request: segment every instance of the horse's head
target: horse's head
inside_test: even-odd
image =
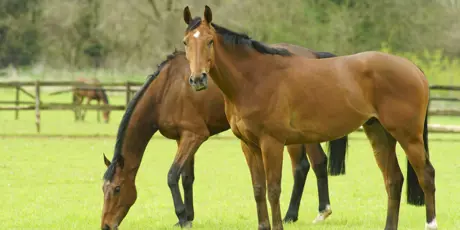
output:
[[[103,112],[103,116],[105,123],[109,123],[110,115],[110,110],[104,110]]]
[[[210,68],[214,65],[214,42],[216,33],[215,32],[211,25],[212,15],[211,9],[207,6],[205,6],[204,16],[204,20],[198,17],[192,18],[188,5],[184,10],[184,20],[188,26],[186,30],[183,42],[185,46],[186,56],[190,65],[191,75],[189,79],[190,85],[197,91],[206,89],[208,85],[207,80]]]
[[[108,168],[107,173],[113,173],[109,180],[105,175],[102,189],[104,196],[104,201],[102,214],[101,227],[102,230],[110,230],[117,229],[128,212],[131,206],[135,203],[137,196],[137,192],[135,184],[134,176],[131,170],[124,170],[124,161],[122,157],[112,163],[104,156],[104,162]]]

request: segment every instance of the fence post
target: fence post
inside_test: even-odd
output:
[[[131,95],[131,90],[130,85],[131,85],[129,81],[127,81],[126,84],[126,105],[127,107],[130,101]]]
[[[35,104],[36,122],[36,128],[38,133],[40,133],[40,84],[39,80],[36,80],[35,85]]]
[[[19,107],[18,109],[19,103],[20,87],[19,82],[18,85],[16,87],[16,93],[15,104],[17,108],[16,107],[15,114],[15,120],[18,120],[19,116]]]

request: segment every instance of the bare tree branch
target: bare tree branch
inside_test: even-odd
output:
[[[161,14],[156,5],[155,1],[153,0],[148,0],[148,1],[150,4],[153,10],[154,14],[158,20],[161,19]]]
[[[138,8],[132,3],[134,2],[128,1],[127,1],[131,7],[133,9],[140,15],[144,18],[151,23],[155,25],[156,25],[160,22],[156,19],[151,17],[151,15],[144,12]]]
[[[168,0],[166,6],[166,10],[169,12],[173,11],[172,10],[173,0]]]

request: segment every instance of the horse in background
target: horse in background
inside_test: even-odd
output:
[[[99,106],[101,102],[105,105],[109,105],[109,100],[105,89],[101,85],[100,81],[95,78],[88,79],[81,77],[75,80],[79,83],[73,87],[72,92],[72,96],[73,104],[77,105],[81,105],[85,97],[87,98],[87,105],[91,105],[90,104],[92,100],[96,100]],[[75,114],[75,120],[84,120],[87,110],[87,109],[82,110],[77,108],[74,110]],[[109,123],[110,114],[110,110],[106,108],[103,112],[103,116],[105,123]],[[97,110],[97,119],[100,123],[100,110]]]

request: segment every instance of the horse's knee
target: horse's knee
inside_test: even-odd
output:
[[[260,202],[265,200],[265,192],[266,194],[265,187],[262,185],[258,184],[254,184],[253,187],[254,195],[254,199],[255,197],[256,202]]]
[[[327,178],[328,174],[327,173],[327,157],[325,156],[322,161],[317,163],[313,165],[313,169],[317,178]]]
[[[307,175],[310,169],[310,164],[308,160],[307,159],[303,159],[305,160],[300,161],[296,167],[295,170],[295,176],[300,176]]]
[[[281,188],[280,184],[272,184],[268,186],[268,198],[270,202],[275,202],[279,201],[280,196],[281,192]]]
[[[167,179],[168,185],[170,188],[175,187],[178,185],[179,177],[179,171],[178,167],[172,166],[168,173],[168,177]]]

